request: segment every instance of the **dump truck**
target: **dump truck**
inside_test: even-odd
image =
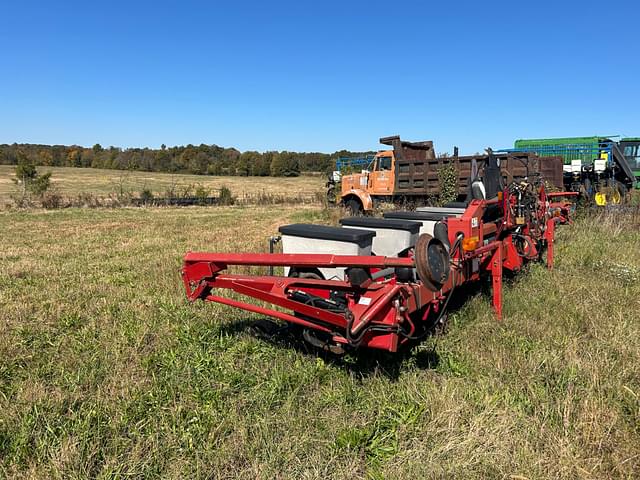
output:
[[[594,201],[597,205],[618,204],[622,202],[629,189],[640,188],[640,138],[623,138],[613,141],[620,136],[594,136],[590,137],[578,137],[535,139],[520,139],[515,141],[513,149],[502,150],[503,152],[516,153],[532,152],[542,157],[559,156],[563,158],[563,168],[564,188],[571,191],[579,192],[588,200]]]
[[[432,141],[409,142],[401,140],[399,135],[380,138],[380,143],[393,148],[380,151],[372,156],[338,160],[335,171],[331,173],[327,183],[327,195],[330,203],[337,203],[345,207],[354,215],[370,212],[380,203],[389,203],[405,206],[428,205],[438,198],[443,188],[440,172],[443,167],[450,165],[454,166],[456,202],[471,199],[471,183],[474,178],[482,178],[485,166],[491,156],[495,157],[506,184],[517,177],[524,179],[534,175],[541,176],[552,186],[558,189],[563,188],[562,157],[547,157],[543,162],[537,154],[529,152],[493,152],[489,148],[486,154],[460,156],[456,147],[453,156],[436,156]]]

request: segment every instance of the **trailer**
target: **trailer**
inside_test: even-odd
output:
[[[297,224],[281,227],[283,253],[222,253],[190,252],[185,255],[182,276],[188,299],[214,302],[282,320],[308,343],[322,350],[337,354],[367,348],[396,352],[420,340],[442,322],[451,299],[461,286],[486,280],[492,287],[492,303],[497,318],[502,319],[502,280],[504,271],[517,272],[528,262],[545,259],[549,268],[553,265],[556,226],[570,222],[572,192],[548,192],[542,180],[516,180],[503,187],[497,162],[492,157],[488,171],[495,178],[483,177],[486,198],[472,198],[461,207],[412,213],[423,214],[423,218],[344,219],[341,227]],[[248,275],[229,272],[236,265],[266,267],[285,267],[285,275]]]

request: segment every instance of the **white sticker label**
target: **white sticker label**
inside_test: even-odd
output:
[[[371,298],[367,297],[360,297],[358,304],[363,305],[370,305],[371,302]]]
[[[478,227],[478,217],[472,217],[471,225],[473,229]]]

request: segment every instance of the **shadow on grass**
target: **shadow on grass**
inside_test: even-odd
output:
[[[248,319],[247,318],[223,324],[220,328],[222,334],[236,335],[247,334],[266,342],[280,349],[294,350],[306,356],[311,356],[321,358],[328,364],[360,377],[382,375],[392,380],[397,380],[404,368],[435,369],[439,363],[439,356],[435,350],[419,350],[409,347],[405,347],[396,353],[364,348],[352,351],[344,355],[336,355],[313,346],[303,339],[300,330],[284,322],[279,322],[268,319]]]
[[[342,356],[336,355],[313,346],[305,341],[302,337],[300,328],[289,324],[268,319],[242,318],[220,326],[221,333],[231,335],[248,334],[281,349],[292,349],[305,355],[322,358],[327,364],[343,369],[352,374],[362,377],[382,375],[392,380],[397,380],[404,369],[415,368],[434,371],[440,363],[440,356],[436,350],[437,342],[430,348],[416,348],[424,341],[436,335],[446,335],[447,329],[446,321],[437,328],[430,327],[422,338],[411,342],[396,353],[392,353],[380,350],[364,348],[353,350]],[[491,293],[490,282],[474,282],[457,287],[447,307],[447,315],[460,311],[471,299],[480,295],[491,302]],[[505,283],[510,283],[514,281],[508,274]],[[458,322],[459,326],[465,324]]]

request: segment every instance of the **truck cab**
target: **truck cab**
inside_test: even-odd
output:
[[[636,182],[640,182],[640,138],[624,138],[620,140],[619,145],[621,150],[632,170],[636,178]],[[640,188],[640,183],[636,183],[636,188]]]
[[[366,167],[359,173],[348,174],[341,177],[341,197],[346,207],[354,214],[361,213],[362,209],[369,210],[372,208],[372,203],[371,196],[391,196],[393,193],[395,177],[394,173],[395,163],[395,158],[393,150],[384,150],[377,153]]]
[[[371,194],[380,195],[389,195],[393,192],[394,180],[394,156],[393,151],[382,151],[377,153],[374,159],[372,171],[368,174],[367,189]]]

